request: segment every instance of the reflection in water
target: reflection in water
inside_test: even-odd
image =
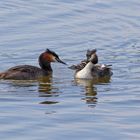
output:
[[[46,100],[39,103],[41,104],[55,104],[60,102],[54,101],[48,101],[49,97],[59,96],[58,93],[58,88],[54,88],[52,85],[52,76],[46,76],[48,77],[44,77],[39,80],[39,87],[38,92],[39,90],[39,97],[47,97],[44,99]]]
[[[96,95],[97,97],[97,91],[96,87],[94,87],[95,84],[108,83],[110,82],[110,78],[106,77],[105,78],[93,80],[89,80],[79,79],[75,79],[75,83],[79,85],[81,85],[85,87],[85,97],[81,99],[84,100],[85,100],[87,104],[91,107],[95,107],[97,102],[98,97],[97,99]]]
[[[55,104],[60,102],[54,101],[42,101],[44,102],[40,102],[40,104]]]
[[[50,76],[46,76],[48,77],[44,77],[40,79],[39,80],[39,89],[38,89],[40,94],[40,98],[41,97],[45,96],[46,97],[45,95],[49,95],[50,94],[51,96],[52,86],[52,77]]]
[[[50,76],[46,76],[48,77],[44,77],[38,80],[1,80],[1,83],[7,85],[8,85],[8,89],[4,89],[6,90],[13,94],[13,92],[17,92],[17,88],[19,89],[26,90],[22,88],[27,87],[26,88],[28,89],[26,89],[27,91],[27,95],[29,94],[28,91],[32,93],[35,93],[33,92],[37,89],[36,88],[31,90],[31,89],[28,88],[31,87],[36,87],[39,82],[38,93],[39,91],[39,97],[43,97],[42,99],[44,100],[45,98],[45,101],[43,101],[39,104],[55,104],[59,102],[55,101],[51,101],[47,99],[51,99],[47,97],[57,97],[58,95],[58,90],[59,92],[58,88],[52,86],[52,77]],[[22,95],[23,97],[23,92]],[[10,91],[9,89],[10,87]]]
[[[34,86],[37,81],[38,80],[4,80],[0,82],[2,83],[11,85],[15,87],[29,87]]]

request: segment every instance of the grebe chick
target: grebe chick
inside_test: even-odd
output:
[[[91,49],[93,50],[87,50],[86,57],[86,59],[82,60],[79,64],[70,66],[69,68],[73,70],[77,70],[75,71],[79,70],[78,71],[83,69],[89,61],[89,59],[90,59],[92,54],[95,54],[96,55],[97,50],[95,49]],[[98,63],[98,55],[96,58],[96,63]]]
[[[40,68],[35,66],[27,65],[21,65],[13,67],[9,69],[4,72],[0,73],[0,79],[17,80],[36,80],[44,76],[46,76],[51,75],[53,70],[52,71],[51,62],[58,62],[63,64],[67,64],[61,60],[60,59],[58,55],[54,52],[48,49],[46,51],[41,54],[40,55],[38,60],[39,62]]]

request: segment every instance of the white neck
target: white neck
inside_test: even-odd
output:
[[[89,62],[81,71],[77,72],[75,76],[76,78],[85,79],[92,79],[93,78],[92,75],[92,69],[94,65],[92,62]]]

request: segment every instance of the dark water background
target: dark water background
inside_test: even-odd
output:
[[[5,0],[0,2],[0,72],[10,67],[21,64],[25,64],[38,65],[38,55],[48,47],[58,53],[62,59],[70,65],[79,63],[85,56],[86,50],[95,48],[97,49],[100,63],[113,64],[113,76],[110,81],[104,81],[100,83],[93,83],[82,81],[75,81],[73,77],[74,73],[65,66],[60,64],[53,64],[54,73],[53,78],[45,82],[20,82],[0,81],[0,139],[7,140],[67,140],[103,140],[105,139],[110,140],[114,139],[121,140],[140,140],[140,1],[138,0],[76,0],[30,0],[26,1],[22,0]]]

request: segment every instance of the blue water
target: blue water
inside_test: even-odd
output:
[[[140,133],[140,71],[140,0],[112,0],[108,1],[94,0],[38,0],[30,0],[26,1],[20,0],[5,0],[0,2],[0,71],[3,71],[13,66],[23,64],[29,64],[38,66],[38,57],[41,52],[48,48],[59,54],[60,58],[70,65],[78,63],[85,58],[86,49],[92,49],[96,48],[99,59],[99,63],[113,64],[113,75],[110,81],[103,81],[99,83],[93,83],[85,81],[76,81],[73,76],[74,72],[68,69],[65,65],[57,64],[53,64],[53,78],[43,82],[31,81],[0,81],[0,139],[7,140],[47,140],[79,140],[103,140],[105,139],[110,140],[114,139],[121,140],[140,140]]]

